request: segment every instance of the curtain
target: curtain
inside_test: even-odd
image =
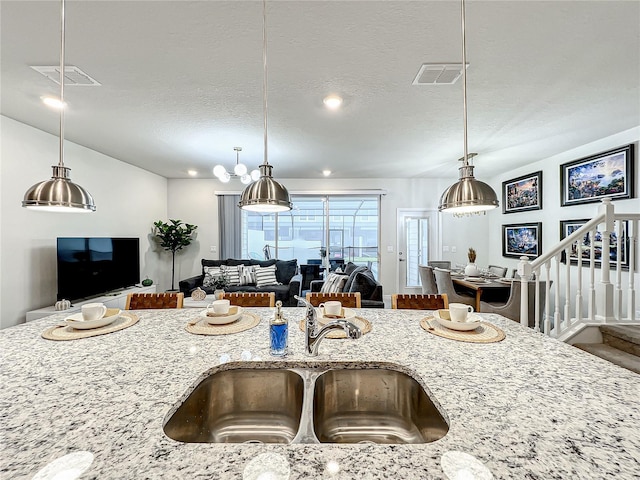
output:
[[[220,249],[219,258],[224,259],[232,258],[237,259],[241,259],[241,210],[238,206],[240,199],[240,195],[218,195],[218,219],[220,239],[219,240]]]

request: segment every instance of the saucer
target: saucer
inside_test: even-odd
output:
[[[199,315],[205,318],[207,323],[211,325],[224,325],[229,324],[238,320],[243,314],[243,308],[237,305],[237,309],[236,313],[231,314],[222,316],[207,316],[207,310],[203,310]]]
[[[342,307],[342,315],[344,316],[338,317],[330,316],[326,317],[324,313],[324,308],[318,308],[318,323],[322,326],[332,321],[339,320],[344,320],[351,321],[356,316],[356,312],[351,309]]]
[[[489,282],[485,279],[481,277],[470,277],[468,276],[463,279],[466,281],[467,281],[475,283],[485,283]]]
[[[481,321],[481,317],[473,313],[469,314],[468,319],[469,317],[470,321],[464,322],[456,322],[451,320],[445,319],[440,316],[439,311],[435,311],[433,314],[434,318],[444,327],[452,330],[461,331],[470,331],[476,329],[480,325]]]
[[[121,313],[120,309],[109,308],[104,317],[93,320],[84,320],[81,312],[71,315],[65,319],[66,325],[79,330],[98,328],[109,325],[119,318]]]

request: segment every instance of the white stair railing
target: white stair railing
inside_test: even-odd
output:
[[[521,284],[521,324],[532,326],[535,330],[563,340],[585,324],[621,323],[640,322],[636,315],[636,288],[635,281],[636,253],[640,220],[640,213],[616,213],[609,198],[603,200],[598,214],[545,253],[532,261],[522,256],[518,268]],[[529,312],[530,302],[535,302],[532,309],[533,319]],[[615,270],[612,284],[611,267]],[[611,238],[615,238],[615,247],[611,245]],[[600,272],[598,281],[596,273],[599,268]],[[628,272],[623,271],[628,263]],[[584,256],[588,252],[588,263]],[[614,258],[614,262],[605,260]]]

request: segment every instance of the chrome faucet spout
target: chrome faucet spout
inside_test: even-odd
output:
[[[359,339],[362,335],[360,328],[352,323],[345,320],[339,319],[328,323],[318,330],[317,314],[316,310],[310,302],[296,295],[294,297],[305,304],[307,308],[305,318],[305,354],[308,356],[317,356],[320,343],[323,338],[329,333],[334,330],[343,330],[348,338],[353,339]]]

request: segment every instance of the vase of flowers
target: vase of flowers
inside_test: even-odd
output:
[[[480,272],[475,263],[476,259],[476,250],[470,247],[468,251],[468,258],[469,262],[465,268],[464,272],[466,276],[479,276]]]

